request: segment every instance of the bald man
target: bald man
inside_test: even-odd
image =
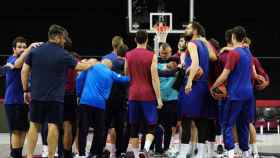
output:
[[[129,82],[129,78],[116,73],[111,70],[112,66],[112,61],[108,59],[104,59],[99,63],[94,66],[88,70],[79,74],[76,81],[78,85],[77,88],[77,93],[80,97],[80,106],[79,130],[80,128],[79,135],[79,156],[85,156],[85,151],[88,129],[91,123],[95,124],[94,136],[92,145],[94,150],[90,152],[90,156],[96,156],[97,158],[102,157],[104,145],[105,145],[105,119],[106,101],[109,97],[113,83],[114,82],[120,82],[124,83]]]

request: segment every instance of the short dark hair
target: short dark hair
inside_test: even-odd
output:
[[[68,32],[67,31],[64,27],[54,24],[49,27],[48,36],[49,39],[54,39],[56,36],[63,35],[67,37],[68,36]]]
[[[198,34],[199,35],[205,37],[206,35],[206,33],[205,28],[198,22],[194,21],[189,24],[192,24],[192,28],[196,30]]]
[[[136,32],[136,36],[135,39],[138,44],[143,44],[147,41],[148,37],[148,35],[146,31],[144,30],[140,30]]]
[[[160,49],[161,48],[164,50],[168,48],[172,48],[171,47],[168,43],[163,43],[160,45]]]
[[[117,55],[123,57],[125,57],[125,55],[128,50],[128,46],[125,44],[121,44],[123,45],[118,46],[117,51]]]
[[[180,35],[180,39],[183,38],[185,39],[186,35],[183,33],[181,34]]]
[[[212,38],[209,40],[209,41],[213,47],[217,50],[221,49],[220,48],[220,45],[218,41],[216,39]]]
[[[245,28],[241,26],[237,26],[233,28],[233,30],[232,34],[234,34],[236,38],[236,39],[238,42],[242,42],[243,41],[245,37],[247,37]]]
[[[225,35],[225,39],[226,43],[232,43],[231,39],[233,31],[232,29],[228,29],[227,31],[226,29]]]
[[[14,39],[12,42],[12,47],[15,48],[16,48],[16,44],[19,43],[23,43],[27,44],[27,39],[23,38],[25,37],[19,36],[15,38]]]

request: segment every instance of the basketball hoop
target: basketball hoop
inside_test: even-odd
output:
[[[159,43],[165,43],[167,38],[167,36],[170,31],[170,27],[168,26],[167,26],[161,22],[157,24],[153,27],[156,34],[156,37]]]

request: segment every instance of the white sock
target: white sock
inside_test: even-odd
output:
[[[217,135],[216,138],[217,144],[219,145],[223,143],[222,140],[223,142],[222,137],[222,135]]]
[[[234,145],[234,151],[235,153],[239,153],[240,151],[239,145],[240,144],[236,143]]]
[[[144,149],[147,151],[151,150],[150,149],[150,147],[152,143],[152,141],[148,140],[145,141]]]
[[[194,153],[194,152],[197,147],[197,143],[191,143],[190,146],[190,152],[193,153]]]
[[[234,158],[234,149],[230,150],[228,152],[228,158]]]
[[[252,153],[257,154],[258,154],[258,147],[256,143],[252,144],[251,143]]]
[[[111,152],[116,152],[116,145],[115,144],[111,144]]]

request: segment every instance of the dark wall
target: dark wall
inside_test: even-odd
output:
[[[101,1],[93,1],[94,5],[90,4],[67,4],[47,5],[47,1],[37,1],[43,4],[24,5],[10,6],[1,6],[0,13],[0,54],[9,54],[11,50],[11,42],[13,38],[19,35],[23,35],[32,41],[46,41],[48,28],[53,23],[59,24],[67,28],[73,40],[74,46],[80,55],[103,55],[111,50],[111,38],[115,35],[120,35],[124,37],[126,42],[130,48],[136,47],[133,40],[133,35],[127,33],[127,0],[105,0]],[[274,2],[266,3],[262,1],[217,1],[195,0],[195,18],[205,26],[208,38],[215,37],[223,46],[224,42],[224,34],[225,30],[237,25],[242,25],[247,29],[249,37],[252,39],[252,51],[256,56],[273,57],[279,56],[278,45],[280,38],[279,24],[277,24],[278,9]],[[262,60],[272,79],[273,88],[266,93],[264,97],[279,98],[277,91],[280,87],[278,84],[279,78],[279,74],[276,68],[280,67],[279,60],[268,60]],[[169,35],[168,42],[176,49],[178,35]],[[179,12],[188,11],[188,7],[184,8],[179,4],[171,7],[179,7],[173,10]],[[149,40],[152,41],[152,35]]]
[[[6,53],[10,48],[11,40],[18,35],[23,35],[32,40],[46,40],[48,27],[54,23],[65,26],[69,31],[75,46],[78,51],[83,54],[103,54],[109,50],[111,46],[111,40],[112,36],[118,34],[123,36],[127,40],[130,47],[134,47],[133,36],[127,34],[127,0],[120,0],[114,1],[105,0],[101,1],[93,1],[97,4],[83,4],[53,5],[41,4],[43,5],[25,5],[21,7],[14,8],[14,6],[2,6],[0,10],[0,22],[1,26],[0,47],[0,52]],[[213,1],[195,0],[195,18],[205,26],[208,37],[214,37],[223,44],[224,34],[225,30],[237,25],[242,25],[248,30],[248,34],[252,39],[253,44],[252,48],[256,56],[279,56],[277,50],[277,45],[280,40],[279,26],[273,16],[276,15],[276,9],[273,3],[266,3],[247,1]],[[188,7],[184,8],[179,2],[177,5],[175,0],[170,6],[174,12],[188,12]],[[176,38],[171,35],[168,42],[176,46]]]

